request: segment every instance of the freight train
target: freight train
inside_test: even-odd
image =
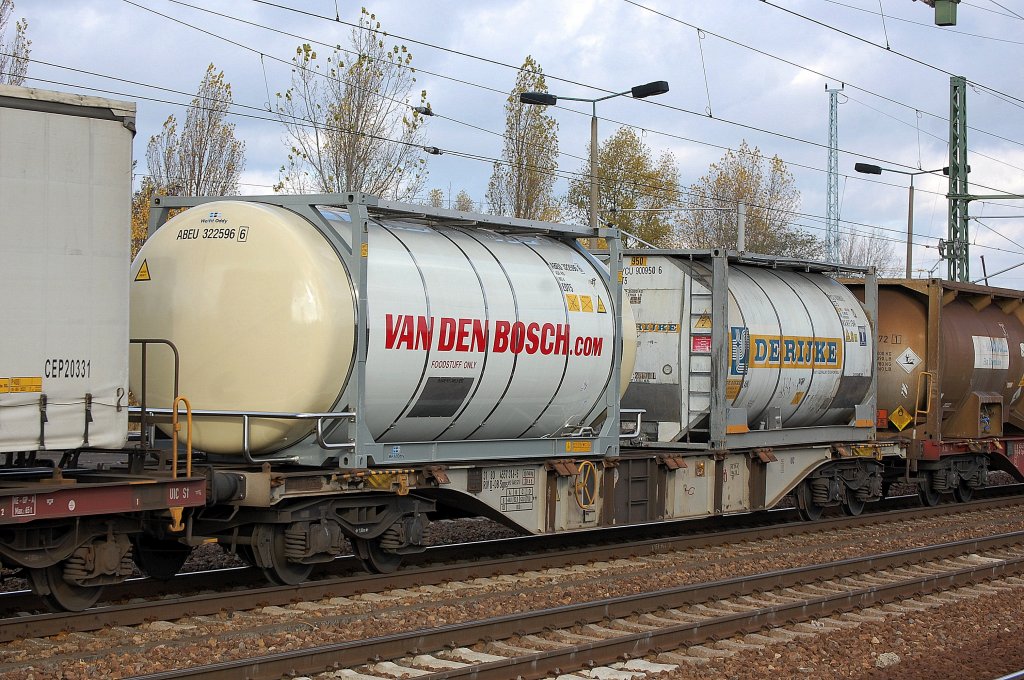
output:
[[[26,571],[36,592],[55,608],[82,609],[94,604],[103,585],[124,580],[136,567],[157,578],[175,574],[196,545],[214,542],[263,570],[274,583],[294,584],[350,548],[372,572],[398,569],[404,555],[422,550],[430,520],[483,515],[530,534],[697,518],[772,508],[789,496],[808,520],[835,506],[855,515],[898,482],[916,485],[924,503],[938,503],[944,493],[965,501],[995,468],[1024,479],[1021,402],[1024,385],[1024,293],[934,280],[878,281],[872,270],[723,250],[623,250],[618,231],[468,213],[393,202],[362,194],[154,199],[148,241],[129,267],[127,233],[134,107],[128,103],[0,86],[0,228],[9,262],[0,271],[5,328],[0,355],[0,564]],[[599,258],[578,243],[598,235],[609,249]]]

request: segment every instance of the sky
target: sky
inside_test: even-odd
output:
[[[531,54],[544,70],[551,93],[565,97],[596,98],[654,80],[669,81],[669,93],[641,101],[620,96],[597,104],[600,139],[608,139],[621,124],[635,128],[656,156],[667,150],[675,155],[684,187],[693,184],[727,151],[744,142],[787,163],[802,197],[796,224],[825,236],[830,88],[842,87],[838,109],[840,231],[890,239],[902,265],[906,240],[909,176],[892,172],[869,176],[854,172],[854,163],[864,162],[906,172],[941,169],[949,163],[950,76],[967,77],[968,156],[972,194],[1024,193],[1024,0],[962,0],[956,27],[935,27],[933,8],[912,0],[423,0],[370,0],[366,8],[375,13],[392,40],[411,49],[418,80],[436,114],[425,128],[425,143],[448,152],[429,158],[425,192],[436,187],[453,196],[463,189],[482,202],[493,160],[502,154],[505,103],[524,58]],[[343,0],[189,0],[15,0],[14,17],[27,19],[32,52],[26,85],[138,102],[134,155],[144,173],[146,144],[171,113],[181,121],[209,63],[224,71],[234,95],[236,135],[246,143],[246,167],[241,179],[242,194],[270,194],[288,150],[283,127],[267,107],[291,84],[289,62],[299,44],[345,45],[362,6]],[[982,277],[981,255],[990,274],[1024,262],[1024,199],[971,202],[971,279]],[[947,178],[926,173],[915,177],[913,268],[916,276],[946,276],[935,244],[947,235]],[[590,104],[564,101],[549,111],[559,124],[560,172],[583,172],[589,142]],[[991,285],[1024,289],[1024,266],[990,278]],[[568,190],[562,178],[555,193]]]

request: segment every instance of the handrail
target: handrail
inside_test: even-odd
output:
[[[255,458],[251,451],[251,420],[256,419],[301,420],[316,420],[316,441],[320,447],[327,450],[342,449],[354,449],[354,442],[331,443],[326,441],[325,421],[356,417],[355,412],[276,412],[194,409],[190,411],[192,417],[228,417],[241,418],[243,427],[242,438],[242,452],[246,461],[251,464],[266,462],[285,462],[294,461],[295,457]],[[177,409],[159,408],[147,408],[144,413],[141,407],[131,407],[128,412],[154,416],[172,416],[172,423],[176,418]]]
[[[172,430],[173,452],[172,462],[173,470],[172,478],[177,478],[178,446],[178,433],[180,429],[178,404],[182,403],[185,407],[187,429],[186,444],[186,477],[192,477],[192,422],[193,412],[189,400],[183,396],[179,396],[174,399],[172,410]]]
[[[180,395],[175,398],[172,408],[172,479],[177,479],[178,473],[178,445],[179,441],[178,434],[180,429],[178,404],[184,404],[185,408],[187,428],[186,443],[186,477],[192,477],[192,411],[190,401],[185,397]],[[183,507],[170,507],[169,510],[173,519],[169,529],[174,532],[181,532],[184,528],[182,521]]]
[[[140,442],[144,452],[147,448],[147,437],[146,433],[148,426],[145,414],[149,412],[146,408],[147,380],[147,352],[149,344],[163,344],[170,348],[173,354],[174,363],[173,384],[172,394],[177,395],[179,386],[180,358],[178,349],[171,340],[155,338],[139,338],[130,340],[130,344],[136,344],[141,345],[141,392],[138,396],[141,405],[140,432]],[[133,411],[130,407],[129,412]]]
[[[622,439],[632,439],[640,435],[642,417],[645,412],[646,414],[646,409],[624,409],[620,408],[620,416],[626,414],[636,414],[636,418],[634,431],[625,433],[620,433],[619,438]]]

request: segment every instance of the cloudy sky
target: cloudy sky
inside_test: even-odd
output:
[[[950,75],[968,77],[968,139],[972,194],[1024,193],[1024,0],[963,0],[955,28],[936,28],[931,7],[911,0],[476,0],[378,0],[368,5],[396,41],[411,48],[420,84],[437,114],[426,130],[427,143],[453,152],[430,157],[427,189],[466,190],[479,202],[485,194],[491,159],[501,155],[505,100],[526,54],[542,65],[553,94],[590,98],[654,80],[668,80],[671,92],[649,100],[614,99],[597,105],[602,140],[622,124],[636,127],[656,154],[667,149],[676,155],[684,184],[694,183],[725,151],[744,141],[788,162],[803,198],[797,223],[823,234],[825,216],[829,88],[844,85],[839,112],[841,228],[891,239],[902,261],[906,233],[908,177],[899,174],[861,175],[852,170],[858,160],[906,171],[939,169],[948,164]],[[136,100],[139,110],[135,155],[144,173],[146,143],[170,113],[181,119],[209,62],[225,72],[235,97],[237,135],[247,143],[243,193],[268,193],[287,152],[281,125],[266,108],[270,100],[290,84],[289,60],[300,43],[346,44],[361,7],[346,0],[189,0],[16,0],[15,17],[27,17],[32,48],[28,85]],[[971,203],[971,275],[980,278],[982,254],[990,274],[1024,261],[1024,200]],[[946,177],[922,175],[916,178],[914,269],[945,276],[934,244],[946,234]],[[589,139],[589,105],[567,102],[552,112],[559,124],[561,171],[581,171]],[[994,285],[1024,288],[1023,267],[991,279]]]

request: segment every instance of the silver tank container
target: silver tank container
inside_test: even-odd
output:
[[[368,230],[366,374],[362,417],[377,443],[540,438],[591,425],[600,413],[613,362],[615,318],[605,277],[595,261],[565,243],[543,236],[512,236],[479,229],[427,226],[411,221],[372,219]],[[358,395],[346,394],[357,357],[355,285],[341,257],[319,226],[286,208],[257,202],[218,201],[181,212],[153,234],[132,265],[131,336],[172,340],[181,354],[180,392],[199,410],[292,413],[328,412],[359,402]],[[278,419],[255,421],[249,446],[253,454],[282,450],[311,435],[311,421]],[[242,439],[238,420],[198,418],[193,439],[196,448],[212,453],[240,454]],[[173,395],[172,362],[148,360],[147,392],[150,406],[169,406]],[[319,209],[337,234],[351,234],[350,216],[344,210]],[[622,376],[631,374],[633,342],[626,342]],[[132,387],[140,393],[137,355]]]
[[[721,414],[727,435],[745,435],[765,431],[807,430],[829,426],[860,427],[870,436],[872,429],[871,390],[874,335],[864,308],[849,290],[826,275],[767,261],[772,267],[722,263],[722,281],[727,287],[726,315],[715,313],[713,257],[697,255],[632,255],[624,268],[624,294],[634,309],[639,340],[635,368],[622,407],[645,409],[650,438],[658,442],[703,442],[709,440],[715,391],[722,395]],[[722,371],[713,369],[714,338],[723,341]],[[814,441],[815,434],[804,434],[804,441]]]

